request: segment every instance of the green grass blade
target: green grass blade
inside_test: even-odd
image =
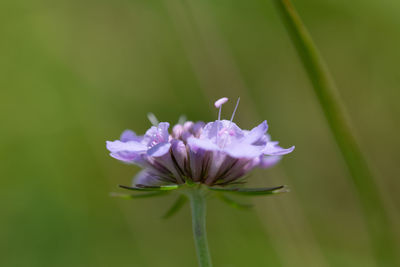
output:
[[[252,204],[242,203],[235,200],[229,197],[224,194],[217,194],[217,197],[227,204],[234,208],[239,209],[249,209],[253,207],[253,205]]]
[[[287,29],[313,86],[315,93],[335,139],[348,168],[352,180],[355,186],[365,217],[370,237],[371,243],[380,266],[399,266],[395,248],[395,244],[393,230],[386,212],[383,201],[376,185],[373,175],[363,154],[352,132],[348,118],[342,105],[335,86],[324,62],[313,42],[311,37],[293,6],[289,0],[274,0]]]
[[[168,194],[168,191],[153,191],[155,192],[150,192],[134,194],[128,194],[118,193],[114,192],[110,193],[110,196],[115,197],[126,199],[132,199],[145,198],[161,196]]]
[[[187,197],[183,195],[180,195],[176,200],[169,210],[168,210],[162,218],[165,219],[169,218],[181,209],[187,201]]]

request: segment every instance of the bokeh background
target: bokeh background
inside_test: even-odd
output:
[[[296,145],[296,150],[273,169],[256,171],[250,180],[253,186],[288,185],[292,192],[278,196],[254,199],[255,209],[248,211],[236,210],[214,199],[209,201],[207,222],[210,246],[215,266],[319,266],[375,266],[357,196],[309,82],[271,0],[234,1],[230,0],[138,0],[94,1],[2,0],[0,4],[0,182],[0,266],[196,266],[188,206],[168,221],[159,219],[173,201],[173,197],[137,200],[109,198],[109,191],[119,191],[116,184],[128,184],[139,168],[122,164],[108,156],[104,141],[116,139],[126,127],[142,134],[150,125],[146,118],[147,112],[154,112],[161,121],[176,122],[182,113],[192,120],[214,121],[217,113],[211,105],[219,97],[226,96],[232,99],[223,109],[224,117],[229,117],[238,96],[242,98],[235,121],[244,128],[249,128],[267,119],[270,126],[270,134],[284,146]],[[396,0],[373,1],[369,0],[298,0],[294,3],[331,69],[356,132],[375,173],[393,225],[399,225],[400,195],[399,187],[400,75],[400,2]]]

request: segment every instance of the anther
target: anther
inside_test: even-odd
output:
[[[219,108],[218,119],[218,121],[220,121],[222,106],[224,104],[228,101],[228,98],[224,97],[219,99],[214,103],[214,106],[217,108]]]

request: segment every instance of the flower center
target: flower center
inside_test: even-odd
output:
[[[163,142],[163,140],[162,136],[155,134],[153,137],[153,138],[149,145],[150,148],[162,142]]]
[[[235,136],[235,132],[231,129],[227,127],[222,128],[218,133],[218,136],[228,135],[231,136]]]

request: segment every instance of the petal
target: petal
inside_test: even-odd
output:
[[[228,133],[231,138],[233,138],[238,139],[243,137],[244,136],[244,132],[233,122],[226,120],[222,120],[220,121],[216,121],[208,123],[204,126],[203,130],[200,136],[201,139],[216,139],[217,135],[221,135],[223,133]]]
[[[147,170],[142,170],[134,177],[133,181],[133,185],[139,184],[149,186],[158,186],[166,184],[160,177],[155,174],[152,173]]]
[[[169,123],[167,122],[161,122],[160,124],[159,122],[158,128],[161,135],[164,141],[168,141],[169,137],[168,129],[169,127]]]
[[[147,147],[143,144],[139,142],[135,141],[122,142],[118,140],[114,141],[106,141],[106,145],[107,149],[111,152],[119,152],[123,151],[132,152],[142,152],[147,150]]]
[[[157,157],[152,157],[153,160],[151,164],[152,164],[151,168],[156,168],[166,177],[168,177],[168,180],[172,181],[179,184],[184,183],[184,179],[182,175],[183,173],[180,168],[174,160],[171,153],[168,153],[173,150],[168,150],[168,152],[161,156]]]
[[[238,138],[242,138],[244,135],[244,133],[242,129],[235,124],[235,123],[228,120],[223,120],[219,121],[222,123],[222,128],[229,129],[229,134],[234,137]]]
[[[215,139],[218,133],[218,129],[222,129],[222,122],[220,121],[216,121],[214,122],[210,122],[205,125],[202,132],[200,136],[200,138],[205,139]]]
[[[144,138],[146,144],[148,145],[152,145],[160,143],[167,142],[169,138],[168,127],[169,129],[169,123],[167,122],[160,122],[156,128],[156,126],[152,126],[149,130],[147,130],[145,135]]]
[[[164,155],[169,152],[171,145],[170,143],[159,143],[148,150],[147,153],[149,156],[156,157],[160,157]]]
[[[187,155],[187,150],[185,145],[182,141],[178,140],[172,140],[171,143],[172,143],[171,148],[172,154],[176,162],[176,163],[183,173],[186,174],[185,165],[186,167]]]
[[[179,124],[176,124],[172,129],[172,134],[171,134],[173,138],[178,139],[182,136],[183,130],[183,126]]]
[[[278,163],[281,159],[283,157],[279,156],[261,156],[260,161],[258,164],[258,167],[263,168],[268,168],[273,166]]]
[[[212,160],[212,155],[214,151],[218,151],[220,149],[209,140],[205,139],[201,139],[190,137],[187,142],[189,148],[188,153],[189,153],[190,177],[196,182],[201,180],[203,173],[206,173]]]
[[[135,152],[131,152],[121,151],[122,152],[110,153],[110,156],[118,160],[128,163],[136,164],[140,165],[141,160],[140,158],[140,154]]]
[[[120,141],[125,142],[132,141],[136,141],[140,142],[141,138],[142,137],[137,136],[136,133],[130,130],[126,130],[121,134],[120,139]]]
[[[243,142],[250,144],[254,144],[261,139],[263,139],[265,136],[266,131],[267,133],[268,127],[267,121],[263,121],[261,124],[255,127],[249,132],[247,133],[243,139]]]
[[[190,121],[186,121],[183,125],[184,131],[190,131],[191,127],[192,128],[194,124],[194,122]]]
[[[197,151],[198,149],[202,149],[208,151],[215,151],[219,150],[219,147],[208,139],[201,139],[193,137],[189,137],[187,141],[188,144],[191,150]]]
[[[216,176],[219,178],[216,182],[224,184],[228,184],[242,177],[252,170],[255,166],[254,162],[254,158],[237,158],[239,159],[235,159],[234,164],[233,164],[224,172],[220,175]]]
[[[238,158],[253,158],[262,155],[264,148],[263,146],[256,146],[248,144],[242,143],[235,143],[231,145],[226,147],[223,151],[230,155],[231,157]]]
[[[193,181],[197,182],[201,180],[209,168],[210,163],[212,160],[212,153],[214,152],[207,151],[203,149],[199,149],[195,150],[189,149],[189,153],[190,163],[189,161],[190,169],[190,176],[189,176]]]
[[[284,155],[290,153],[294,150],[295,146],[285,149],[279,146],[278,143],[279,142],[268,142],[263,152],[264,152],[265,155]]]
[[[131,163],[140,164],[141,160],[140,155],[144,153],[146,150],[146,146],[138,142],[134,141],[122,142],[118,140],[116,141],[107,141],[106,144],[107,149],[111,152],[110,155],[111,156],[119,160],[127,163]]]
[[[118,160],[128,163],[132,163],[138,156],[138,154],[134,154],[120,153],[110,153],[110,156]]]
[[[203,128],[205,124],[204,122],[198,121],[200,122],[196,122],[191,128],[190,131],[195,137],[199,137],[202,132]]]
[[[214,151],[216,152],[212,152],[212,159],[210,162],[205,183],[207,184],[211,184],[221,177],[221,175],[227,172],[232,166],[236,160],[235,158],[230,157],[225,153],[221,151]]]

